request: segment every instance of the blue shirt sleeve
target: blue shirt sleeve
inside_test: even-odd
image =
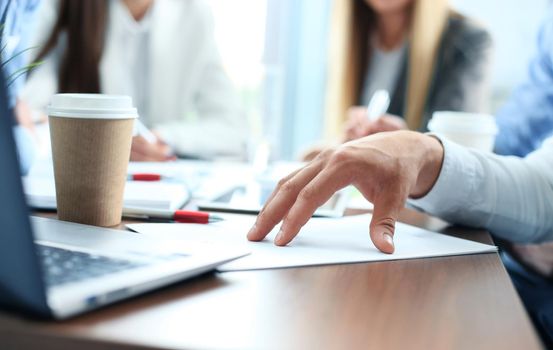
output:
[[[32,17],[36,9],[39,4],[39,0],[0,0],[0,21],[2,26],[0,32],[2,35],[0,40],[2,49],[1,54],[2,70],[0,84],[5,84],[7,90],[9,110],[12,111],[15,104],[16,98],[24,82],[25,74],[19,75],[26,63],[26,58],[23,51],[28,48],[27,45],[29,33],[34,29]],[[29,170],[35,157],[36,151],[33,139],[28,130],[18,125],[14,125],[13,132],[17,147],[22,174],[26,174]],[[13,124],[16,124],[13,112],[6,116],[1,116],[7,118],[11,118]]]
[[[0,0],[0,7],[2,22],[2,67],[4,70],[8,86],[8,93],[10,100],[10,104],[13,106],[20,91],[24,84],[26,76],[25,67],[28,61],[29,39],[35,28],[34,15],[39,4],[38,0]]]
[[[549,16],[542,26],[538,36],[537,51],[535,56],[530,63],[527,77],[524,83],[516,89],[508,102],[499,112],[496,117],[499,128],[499,132],[495,144],[495,152],[504,155],[524,156],[540,147],[543,141],[553,134],[553,6]]]

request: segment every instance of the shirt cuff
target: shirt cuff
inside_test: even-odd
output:
[[[476,175],[476,166],[471,160],[471,154],[466,148],[432,133],[432,136],[438,138],[442,144],[444,149],[444,158],[441,170],[437,180],[430,192],[418,199],[410,199],[408,203],[426,212],[436,215],[455,212],[470,202],[471,194],[473,187],[473,180]]]

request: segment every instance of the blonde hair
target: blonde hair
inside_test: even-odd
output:
[[[327,98],[326,107],[325,134],[326,138],[335,138],[341,132],[348,108],[359,103],[368,55],[369,32],[373,24],[363,22],[374,22],[367,5],[360,0],[334,0],[333,16],[331,25]],[[437,53],[450,11],[446,0],[415,0],[411,23],[407,84],[407,101],[404,117],[410,129],[415,130],[420,127],[437,57]],[[365,15],[360,14],[365,11]]]

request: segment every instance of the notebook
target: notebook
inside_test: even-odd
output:
[[[159,209],[174,210],[180,208],[189,200],[190,196],[185,185],[178,183],[156,182],[127,182],[124,195],[124,207],[137,207]],[[26,197],[30,206],[37,209],[56,209],[56,203],[55,184],[53,178],[23,177],[23,184]]]

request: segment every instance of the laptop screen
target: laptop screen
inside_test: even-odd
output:
[[[0,304],[6,307],[22,308],[32,312],[46,315],[49,313],[42,281],[42,276],[34,245],[32,232],[29,219],[29,212],[23,193],[19,163],[13,136],[13,123],[14,117],[9,108],[4,75],[0,69],[0,167],[1,171],[0,182]]]

